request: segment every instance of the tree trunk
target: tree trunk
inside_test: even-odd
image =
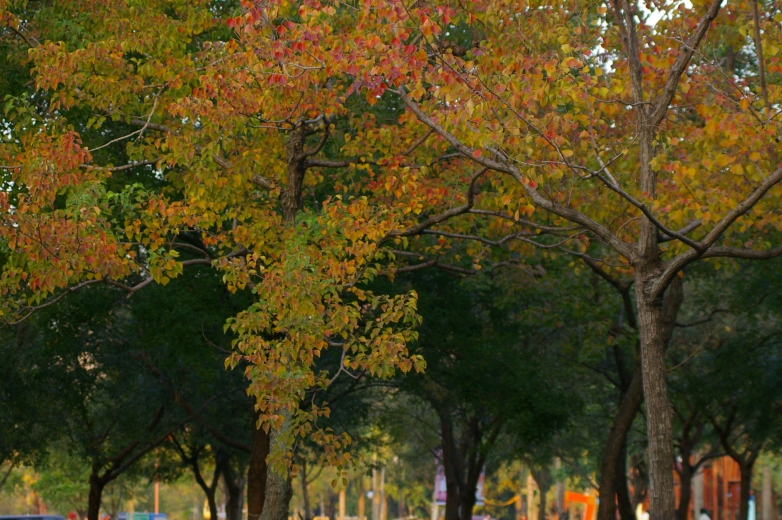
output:
[[[751,488],[752,476],[754,464],[754,461],[740,465],[741,474],[740,481],[741,482],[739,515],[738,520],[748,520],[748,514],[749,500]]]
[[[662,326],[662,301],[649,298],[644,290],[646,274],[641,268],[637,272],[636,288],[640,337],[644,395],[646,406],[649,467],[649,490],[650,506],[649,511],[651,520],[669,520],[675,517],[674,483],[672,466],[673,456],[672,410],[668,395],[666,380],[665,349]]]
[[[673,453],[672,406],[668,396],[666,375],[665,352],[673,331],[677,314],[683,300],[682,277],[676,275],[666,291],[664,305],[662,296],[654,298],[647,294],[647,284],[654,281],[657,274],[657,262],[635,265],[635,281],[639,328],[644,397],[646,409],[649,467],[649,508],[650,520],[670,520],[676,516],[673,474]],[[653,224],[645,219],[641,240],[644,251],[658,251],[656,237],[657,231]],[[653,186],[649,189],[653,195]]]
[[[105,484],[99,476],[96,470],[90,475],[89,482],[90,486],[89,490],[88,501],[87,520],[99,520],[102,494]]]
[[[635,513],[629,491],[627,473],[627,438],[625,438],[620,457],[617,460],[617,469],[615,481],[619,514],[621,520],[635,520]]]
[[[302,459],[300,475],[301,482],[302,498],[304,513],[304,520],[311,520],[313,516],[308,489],[307,470],[306,459]],[[363,495],[359,498],[363,499]]]
[[[538,487],[540,495],[539,499],[538,516],[538,520],[546,520],[546,495],[550,487],[550,474],[547,467],[544,467],[537,471],[531,470],[531,473]]]
[[[358,480],[359,482],[359,489],[358,506],[357,504],[358,510],[358,515],[360,519],[365,517],[365,495],[364,478],[364,474],[360,475]]]
[[[443,467],[446,479],[446,500],[444,516],[444,520],[459,520],[460,493],[458,461],[458,455],[454,436],[452,420],[444,412],[440,414]]]
[[[476,501],[475,495],[476,487],[466,486],[465,487],[460,494],[459,504],[459,516],[460,520],[471,520]]]
[[[305,125],[301,125],[298,129],[290,133],[286,146],[287,172],[287,186],[280,196],[283,213],[286,222],[292,222],[303,205],[302,192],[303,183],[306,172],[304,149],[305,134],[306,130]]]
[[[242,520],[244,478],[236,478],[230,464],[227,464],[223,472],[223,478],[227,491],[226,514],[226,520]]]
[[[267,484],[267,459],[270,449],[270,436],[262,428],[258,428],[257,421],[258,414],[253,426],[253,430],[250,460],[247,475],[247,486],[248,520],[258,520],[263,510]]]
[[[690,501],[692,494],[692,485],[693,469],[689,461],[684,459],[682,455],[682,467],[679,473],[680,481],[680,497],[677,512],[677,520],[688,520],[689,513]]]
[[[292,487],[290,477],[285,468],[277,468],[267,465],[266,474],[266,482],[265,495],[261,513],[259,520],[288,520],[289,506],[292,495]],[[286,450],[282,437],[285,430],[279,430],[271,429],[269,437],[269,450]],[[282,429],[289,428],[290,414],[285,412],[284,423]]]
[[[617,486],[620,477],[625,479],[625,463],[624,450],[628,433],[643,401],[643,390],[641,368],[640,364],[636,364],[630,384],[621,401],[608,434],[603,451],[598,484],[601,498],[598,508],[598,520],[615,520],[617,508],[615,498],[618,492]],[[634,518],[634,513],[630,519]],[[622,520],[626,520],[623,515]],[[621,467],[621,476],[619,473]]]
[[[260,520],[288,520],[289,505],[292,495],[292,488],[290,480],[286,477],[269,468],[267,475],[266,495],[260,518]]]

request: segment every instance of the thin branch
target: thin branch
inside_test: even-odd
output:
[[[679,82],[687,66],[695,51],[706,34],[712,22],[717,16],[721,6],[722,0],[713,0],[706,13],[697,26],[686,43],[682,44],[677,58],[670,70],[661,98],[657,101],[656,106],[650,117],[650,122],[652,127],[656,127],[663,120],[678,87]]]
[[[686,226],[678,231],[677,232],[678,235],[683,236],[696,229],[702,225],[702,223],[699,219],[691,222]],[[674,240],[677,236],[672,236],[665,234],[658,237],[658,243],[662,243]]]
[[[102,281],[103,280],[93,279],[82,282],[72,287],[67,288],[64,292],[55,297],[54,297],[43,303],[36,306],[25,306],[26,314],[17,320],[7,323],[10,325],[16,325],[24,321],[32,315],[36,311],[52,305],[62,299],[69,294],[83,287]]]
[[[782,168],[779,168],[765,179],[754,191],[718,222],[710,232],[698,242],[698,248],[681,254],[667,262],[663,273],[657,280],[651,294],[660,294],[675,275],[688,264],[700,258],[728,257],[750,259],[770,259],[782,254],[782,246],[765,251],[728,247],[713,247],[713,245],[727,229],[740,217],[748,212],[768,191],[782,180]]]
[[[322,137],[316,147],[311,150],[305,150],[302,154],[303,157],[310,157],[315,155],[321,151],[325,145],[328,139],[329,135],[329,122],[325,120],[325,125],[323,131]]]
[[[404,156],[409,156],[435,132],[435,130],[430,128],[428,132],[427,132],[422,136],[414,141],[402,154]]]
[[[0,489],[2,489],[5,484],[10,476],[14,468],[14,464],[10,464],[8,469],[3,476],[3,477],[0,481]]]
[[[769,103],[765,72],[765,65],[763,53],[762,42],[760,32],[760,19],[757,0],[752,0],[753,11],[754,41],[756,49],[759,71],[759,77],[762,95],[764,102],[764,108],[765,116],[768,117],[768,112],[771,107]]]
[[[469,182],[466,197],[467,201],[464,205],[448,210],[441,214],[429,218],[423,222],[405,230],[399,231],[393,231],[389,233],[388,238],[402,237],[418,235],[431,226],[439,223],[459,215],[469,212],[472,208],[474,203],[475,189],[475,184],[480,177],[488,171],[488,168],[484,167],[473,174]]]
[[[503,212],[478,209],[471,209],[467,213],[479,215],[492,216],[516,222],[521,225],[525,225],[553,234],[561,232],[570,232],[584,229],[579,225],[563,227],[549,226],[542,225],[525,219],[518,219],[513,216]]]
[[[340,168],[344,168],[356,164],[373,164],[371,162],[359,159],[355,159],[336,161],[332,160],[320,159],[310,159],[306,161],[306,166],[309,167],[313,166],[318,167]]]
[[[571,208],[563,206],[545,198],[536,189],[531,187],[529,183],[515,166],[485,157],[466,146],[457,138],[437,123],[429,116],[401,89],[396,90],[388,89],[400,97],[419,120],[434,130],[465,157],[487,168],[513,176],[522,186],[535,205],[582,226],[593,232],[626,259],[632,259],[634,255],[633,249],[600,224],[581,213]]]
[[[87,169],[94,169],[114,172],[127,170],[136,167],[144,166],[149,165],[155,165],[163,159],[162,157],[154,160],[148,160],[135,162],[127,164],[120,166],[112,167],[98,166],[100,165],[81,164],[80,167]]]
[[[719,308],[712,311],[707,317],[696,320],[688,323],[684,323],[676,322],[675,326],[683,328],[692,327],[700,325],[712,321],[715,315],[719,313],[727,313],[731,311],[728,309]]]

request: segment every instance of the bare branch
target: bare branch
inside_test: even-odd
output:
[[[25,306],[26,314],[17,320],[7,323],[11,325],[16,325],[24,321],[32,315],[36,311],[55,304],[69,294],[88,285],[94,284],[99,282],[102,280],[94,279],[82,282],[72,287],[67,288],[65,291],[55,297],[51,298],[45,302],[36,306]]]
[[[373,164],[371,162],[359,159],[355,159],[335,161],[331,160],[321,159],[310,159],[306,161],[306,166],[309,167],[314,166],[319,167],[342,168],[348,167],[355,164]]]
[[[522,225],[526,225],[530,227],[554,234],[561,232],[568,232],[580,230],[584,229],[580,226],[569,226],[565,227],[547,226],[523,219],[518,219],[513,216],[503,212],[478,209],[471,209],[467,213],[479,215],[492,216],[512,221]]]

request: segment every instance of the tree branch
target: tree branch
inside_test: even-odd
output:
[[[711,321],[716,314],[721,313],[726,313],[731,311],[727,309],[718,308],[712,311],[707,317],[699,319],[689,323],[684,323],[676,322],[675,326],[683,328],[691,327],[703,324]]]
[[[633,258],[635,254],[629,245],[623,242],[606,228],[583,214],[571,208],[565,207],[543,197],[536,189],[531,187],[528,180],[514,166],[485,157],[466,146],[457,138],[437,123],[429,116],[401,89],[389,89],[390,92],[396,93],[419,120],[434,130],[464,156],[486,168],[511,175],[519,182],[534,204],[550,212],[582,226],[592,232],[608,244],[621,255],[629,260]]]
[[[448,210],[441,214],[430,218],[412,227],[402,231],[393,231],[389,234],[387,239],[398,237],[402,237],[418,235],[431,226],[449,219],[456,216],[469,212],[473,208],[475,192],[474,189],[476,182],[489,168],[483,167],[473,174],[469,183],[466,196],[467,201],[464,205]]]
[[[679,55],[670,70],[661,98],[658,100],[650,118],[651,126],[656,127],[662,121],[676,92],[680,80],[690,60],[709,28],[711,23],[717,16],[721,6],[722,0],[713,0],[706,13],[686,43],[683,43],[679,50]]]

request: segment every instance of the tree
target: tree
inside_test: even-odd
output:
[[[507,2],[416,4],[371,0],[359,7],[314,2],[295,7],[285,2],[183,7],[146,1],[140,9],[76,2],[65,7],[10,6],[3,14],[16,56],[27,56],[38,90],[11,98],[6,121],[11,137],[2,152],[11,192],[5,199],[3,235],[9,250],[5,271],[6,313],[24,312],[81,284],[107,279],[130,290],[154,280],[164,282],[192,263],[217,264],[231,287],[251,287],[262,298],[233,321],[239,354],[252,363],[248,371],[263,419],[279,425],[282,410],[295,410],[302,390],[328,382],[312,372],[309,361],[334,343],[352,351],[346,361],[381,375],[414,365],[406,350],[415,313],[412,298],[387,298],[366,293],[360,282],[378,273],[375,261],[392,252],[380,245],[414,243],[427,266],[441,263],[436,255],[449,240],[476,240],[475,267],[489,257],[488,250],[515,242],[606,262],[610,270],[633,274],[650,453],[651,511],[655,520],[674,516],[672,421],[665,380],[663,296],[680,271],[697,260],[721,257],[768,258],[782,253],[776,242],[779,169],[777,157],[778,74],[776,4],[737,3],[723,7],[720,0],[685,8],[672,1],[639,6],[618,0],[607,5]],[[110,175],[149,167],[153,162],[168,188],[106,190]],[[727,74],[716,58],[724,55],[720,31],[743,35],[755,60]],[[355,92],[400,108],[391,125],[368,110],[350,117]],[[192,229],[205,241],[198,258],[176,261],[177,237]],[[101,161],[98,145],[130,142],[125,150],[132,162],[117,166]],[[339,117],[350,122],[344,141],[334,140]],[[64,24],[55,23],[64,11],[84,14]],[[315,201],[331,195],[326,204],[307,205],[306,182]],[[85,130],[94,124],[106,130],[93,138]],[[287,434],[305,432],[294,424]]]
[[[423,321],[415,351],[427,359],[427,373],[404,377],[400,389],[426,401],[438,420],[440,460],[444,467],[447,490],[445,509],[445,520],[471,519],[479,479],[502,434],[522,444],[545,438],[566,427],[571,414],[579,405],[578,398],[565,388],[563,373],[558,370],[556,360],[548,351],[553,326],[537,319],[552,309],[540,310],[534,282],[522,281],[510,275],[488,275],[459,280],[448,274],[435,271],[408,277],[419,290],[420,311]],[[523,283],[526,298],[501,297],[502,286]]]
[[[706,268],[697,270],[692,278],[691,289],[694,307],[689,310],[687,320],[680,322],[673,359],[675,369],[670,374],[674,400],[673,405],[678,421],[678,446],[681,462],[677,464],[682,490],[678,513],[680,518],[686,518],[690,494],[690,480],[699,466],[713,457],[726,454],[735,460],[741,470],[741,491],[739,499],[739,519],[747,519],[753,467],[760,453],[775,442],[780,432],[776,414],[772,412],[781,400],[775,381],[779,372],[778,318],[779,298],[766,289],[778,281],[775,267],[779,260],[773,260],[771,271],[764,266],[742,264],[725,266],[720,270]]]
[[[286,416],[285,444],[310,431],[313,420],[327,411],[315,408],[305,415],[298,408],[301,392],[328,384],[329,377],[312,371],[312,360],[329,347],[349,350],[346,363],[367,369],[373,375],[387,376],[396,369],[422,368],[421,360],[407,356],[406,349],[416,317],[414,293],[391,299],[368,292],[362,284],[376,275],[377,241],[386,235],[394,215],[371,215],[365,197],[330,197],[325,205],[304,197],[308,169],[350,166],[329,160],[333,117],[346,111],[319,78],[303,77],[308,99],[284,99],[289,90],[267,81],[227,85],[215,91],[201,68],[226,51],[234,56],[225,63],[236,72],[249,65],[234,52],[239,42],[226,25],[229,14],[239,13],[238,5],[151,2],[138,11],[77,1],[70,5],[2,3],[4,43],[16,72],[55,81],[26,89],[24,82],[13,84],[6,106],[2,149],[4,180],[12,188],[2,196],[7,218],[3,221],[5,314],[14,322],[82,287],[103,281],[132,295],[153,282],[167,283],[187,266],[204,265],[220,268],[231,291],[250,289],[256,296],[254,303],[230,322],[237,339],[231,365],[249,360],[247,371],[261,422],[272,424],[277,432]],[[203,112],[218,90],[223,106],[236,108],[231,117],[221,110]],[[353,166],[340,174],[344,179],[355,173]],[[136,27],[129,33],[119,28],[128,23]],[[331,188],[315,197],[334,195],[333,182]],[[74,87],[81,95],[64,94]],[[309,177],[323,181],[320,172]]]
[[[105,291],[91,290],[37,315],[18,347],[25,350],[25,364],[15,367],[24,376],[36,373],[47,388],[25,386],[7,389],[12,402],[44,398],[51,392],[54,396],[51,424],[44,420],[51,438],[43,447],[62,442],[81,465],[87,481],[83,483],[88,490],[86,511],[89,520],[98,520],[103,489],[154,449],[164,443],[170,434],[181,426],[185,419],[175,413],[163,390],[139,362],[134,362],[128,326],[130,318],[125,309],[112,306],[115,295]]]
[[[370,98],[387,92],[401,101],[408,110],[401,121],[439,135],[439,157],[443,147],[477,169],[469,174],[465,165],[436,174],[432,185],[458,187],[448,211],[428,213],[418,224],[392,232],[396,238],[430,233],[446,239],[473,239],[494,246],[515,239],[530,241],[536,229],[561,235],[557,242],[541,241],[540,246],[566,249],[577,257],[587,256],[632,272],[639,326],[643,387],[647,413],[652,519],[671,518],[675,513],[672,471],[672,419],[665,379],[663,295],[682,269],[698,260],[721,257],[764,259],[782,254],[782,247],[766,248],[769,241],[776,242],[779,169],[775,124],[779,87],[766,70],[777,70],[776,46],[775,4],[761,16],[757,4],[732,4],[723,8],[721,0],[685,9],[674,3],[657,3],[644,9],[619,1],[600,6],[594,4],[452,3],[405,5],[386,1],[367,2],[357,10],[303,6],[295,16],[286,16],[285,4],[270,4],[257,15],[233,20],[244,31],[261,33],[272,19],[282,29],[280,62],[348,73]],[[757,65],[732,78],[711,57],[721,35],[709,30],[713,23],[747,34],[751,26]],[[511,220],[504,235],[464,232],[481,219],[431,229],[456,215],[472,215]],[[532,224],[517,217],[536,208],[545,212]],[[486,175],[492,179],[481,184],[483,205],[476,207],[475,185]],[[653,24],[644,13],[654,10],[663,16]]]

